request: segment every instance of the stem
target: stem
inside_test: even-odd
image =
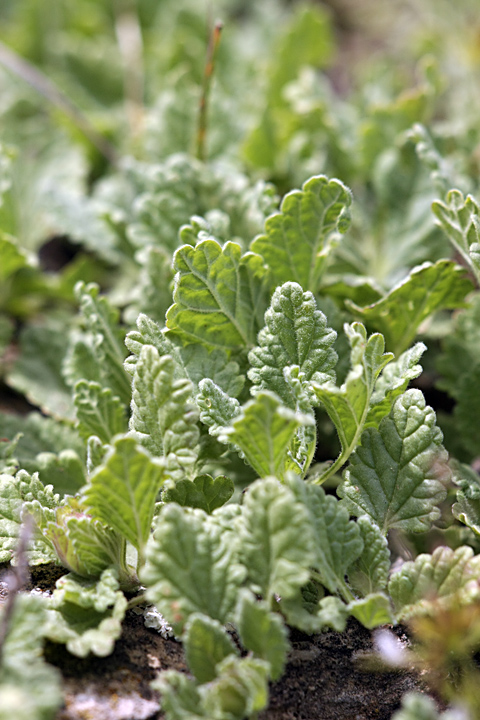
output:
[[[99,133],[95,129],[87,118],[71,100],[42,72],[25,59],[0,42],[0,64],[19,77],[71,119],[103,156],[112,164],[116,164],[116,152],[112,145]]]
[[[140,593],[140,594],[134,597],[129,600],[127,605],[127,609],[131,609],[138,606],[146,603],[147,601],[145,595],[145,593]]]
[[[196,155],[199,160],[205,161],[205,147],[207,124],[207,114],[213,74],[215,66],[215,62],[220,41],[223,24],[220,20],[216,22],[211,33],[207,50],[207,55],[203,79],[199,109],[197,135],[196,151]]]

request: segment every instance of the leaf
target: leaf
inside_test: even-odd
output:
[[[62,495],[76,493],[86,482],[84,463],[75,451],[71,450],[64,450],[58,454],[48,452],[40,453],[36,458],[33,464],[38,472],[39,477],[43,484],[47,482],[52,485],[55,491]]]
[[[147,545],[147,562],[141,577],[147,588],[147,597],[167,619],[178,635],[191,614],[198,612],[224,623],[229,619],[234,606],[239,586],[244,577],[244,570],[235,560],[235,543],[219,524],[207,521],[208,515],[199,510],[185,509],[173,503],[164,505],[161,509],[152,538]]]
[[[437,708],[437,705],[433,698],[422,693],[414,692],[409,692],[402,697],[402,708],[392,716],[392,720],[455,720],[456,716],[460,720],[454,709],[452,713],[447,712],[441,714]]]
[[[251,717],[263,710],[268,705],[268,684],[269,664],[256,658],[238,658],[229,656],[218,667],[218,677],[204,688],[202,704],[205,708],[208,717],[227,717],[233,720],[242,720],[246,717]]]
[[[247,375],[257,388],[275,392],[286,406],[296,410],[296,399],[292,395],[284,376],[285,366],[298,365],[304,385],[314,381],[320,384],[334,378],[334,366],[338,357],[332,347],[337,334],[328,326],[325,315],[316,308],[315,299],[311,292],[304,293],[297,283],[288,282],[275,290],[269,308],[265,314],[265,327],[258,333],[258,346],[251,350],[248,357],[251,367]]]
[[[452,463],[454,472],[453,479],[456,485],[460,487],[456,494],[457,502],[453,505],[452,510],[454,517],[472,530],[476,535],[480,535],[480,479],[477,472],[469,466],[458,463]]]
[[[190,677],[176,670],[168,670],[161,673],[151,683],[152,688],[160,692],[162,699],[162,708],[167,716],[168,720],[198,720],[211,717],[206,712],[202,704],[202,700],[196,682]]]
[[[478,600],[479,596],[478,578],[480,571],[480,556],[474,556],[471,547],[463,546],[454,551],[447,547],[438,547],[432,555],[422,553],[413,561],[404,563],[400,570],[392,575],[388,588],[399,620],[407,619],[415,615],[428,613],[441,607],[454,607]]]
[[[446,202],[436,201],[432,203],[432,209],[438,224],[444,231],[456,249],[467,262],[472,269],[478,281],[480,281],[480,259],[478,255],[480,238],[480,206],[473,196],[469,194],[466,198],[459,189],[452,189],[447,193]]]
[[[295,478],[289,478],[288,484],[294,493],[297,500],[302,502],[309,516],[309,520],[314,532],[316,558],[313,564],[319,575],[317,579],[332,593],[340,592],[347,601],[353,598],[345,581],[345,577],[348,567],[358,558],[363,548],[363,542],[357,524],[349,519],[349,514],[334,496],[325,494],[322,488],[301,483]]]
[[[231,654],[239,654],[232,640],[223,627],[218,621],[212,619],[207,616],[195,613],[191,615],[185,627],[183,638],[186,659],[189,667],[199,683],[208,683],[217,677],[216,666]]]
[[[139,448],[133,438],[121,437],[114,442],[113,447],[105,459],[104,465],[95,470],[83,494],[85,505],[94,518],[103,522],[122,535],[135,546],[141,555],[150,533],[156,496],[165,479],[165,471],[162,463],[149,457],[144,451]]]
[[[390,553],[387,540],[378,527],[369,516],[363,515],[358,518],[357,523],[364,545],[363,552],[349,568],[348,579],[353,588],[363,596],[382,591],[386,589],[390,567]]]
[[[341,444],[341,452],[335,463],[322,474],[317,482],[321,483],[336,472],[348,459],[359,441],[367,419],[375,384],[380,373],[393,357],[392,353],[384,353],[384,338],[379,334],[374,334],[367,338],[365,327],[358,322],[351,325],[345,325],[344,329],[351,347],[351,368],[343,385],[339,388],[329,381],[321,386],[313,383],[312,388],[317,398],[322,404],[336,428]]]
[[[177,330],[190,339],[214,348],[233,350],[253,347],[257,333],[261,326],[266,300],[263,282],[265,271],[261,257],[253,253],[242,255],[239,244],[228,242],[222,247],[214,240],[201,241],[195,248],[188,245],[179,248],[174,255],[174,268],[177,272],[173,297],[174,303],[167,312],[166,323],[169,329]]]
[[[122,630],[121,624],[127,608],[127,601],[123,593],[118,590],[118,582],[113,569],[108,569],[103,572],[99,581],[82,580],[75,576],[70,575],[64,576],[58,580],[52,598],[45,634],[51,641],[65,644],[69,652],[79,657],[85,657],[91,652],[101,657],[111,654],[116,640],[120,637]]]
[[[245,590],[240,593],[235,614],[236,618],[235,623],[239,633],[242,645],[256,656],[268,662],[270,666],[270,677],[274,680],[278,680],[283,673],[289,648],[288,635],[286,627],[280,616],[270,610],[268,604],[257,600],[252,594]]]
[[[205,379],[200,381],[199,386],[199,392],[196,398],[197,403],[200,409],[200,419],[204,424],[208,426],[210,435],[221,439],[232,422],[241,412],[240,404],[237,399],[231,397],[219,387],[211,379]]]
[[[159,358],[156,348],[144,345],[135,368],[132,395],[132,413],[130,424],[133,436],[155,456],[164,456],[166,472],[172,477],[183,476],[194,466],[198,454],[195,449],[199,441],[199,431],[196,424],[198,417],[197,409],[190,401],[193,388],[191,382],[184,379],[174,380],[175,368],[173,359],[169,355]]]
[[[301,190],[292,191],[285,196],[281,205],[280,212],[269,217],[265,224],[265,234],[255,238],[251,245],[251,250],[263,257],[271,271],[273,287],[289,281],[293,280],[303,288],[314,293],[318,291],[321,277],[330,251],[334,245],[332,232],[343,233],[347,230],[349,222],[348,209],[352,201],[351,191],[338,180],[329,180],[324,174],[310,178],[304,184]]]
[[[194,507],[199,508],[210,514],[217,508],[222,506],[230,499],[234,492],[234,484],[232,480],[222,475],[214,478],[209,475],[202,475],[197,477],[193,481],[186,479],[177,481],[174,485],[168,486],[163,490],[162,497],[162,502],[175,502],[182,506]]]
[[[440,260],[434,264],[426,262],[412,270],[407,278],[396,286],[383,298],[374,304],[361,308],[351,303],[347,303],[348,307],[367,324],[384,335],[387,347],[398,355],[407,349],[413,341],[422,323],[434,313],[440,310],[457,308],[465,306],[465,297],[474,288],[468,278],[465,269],[448,260]]]
[[[231,427],[227,427],[219,437],[237,445],[260,478],[271,474],[282,480],[287,470],[295,467],[294,461],[289,458],[290,445],[295,435],[297,428],[315,424],[311,416],[300,413],[296,413],[282,405],[276,395],[265,390],[257,394],[254,399],[243,406],[240,414],[232,422]]]
[[[127,428],[127,421],[125,407],[118,397],[114,396],[110,388],[104,388],[98,383],[81,380],[75,386],[74,402],[80,435],[85,439],[92,435],[96,436],[104,443],[108,444],[115,435],[126,432]]]
[[[29,263],[27,256],[19,247],[14,237],[5,233],[0,230],[0,279],[3,283],[19,269],[28,265]]]
[[[448,456],[442,445],[443,434],[435,424],[435,412],[425,404],[425,400],[420,390],[409,390],[397,399],[390,415],[382,420],[378,429],[370,428],[363,433],[360,445],[352,456],[350,466],[345,473],[345,479],[338,491],[349,511],[356,516],[367,514],[380,528],[383,533],[394,527],[410,532],[421,532],[427,530],[440,515],[437,505],[446,497],[445,486],[450,476],[447,460]]]
[[[370,594],[363,598],[350,602],[347,608],[350,614],[358,620],[362,625],[368,629],[372,629],[379,626],[389,624],[394,624],[395,620],[392,611],[390,601],[387,595],[381,592]]]
[[[310,578],[310,568],[315,562],[316,557],[313,532],[307,511],[303,503],[297,501],[292,491],[272,477],[254,482],[249,488],[245,496],[243,511],[244,523],[241,529],[241,544],[242,561],[248,571],[248,580],[253,591],[261,595],[265,601],[271,602],[275,595],[288,599],[294,597]]]

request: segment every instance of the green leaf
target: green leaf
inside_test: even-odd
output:
[[[20,268],[24,267],[29,264],[27,256],[19,247],[14,237],[5,233],[0,230],[0,279],[3,283]]]
[[[386,588],[390,569],[390,554],[387,540],[378,527],[369,516],[363,515],[358,518],[357,523],[364,545],[363,552],[351,566],[348,572],[348,579],[353,588],[363,596],[382,591]]]
[[[384,335],[387,347],[398,355],[410,346],[423,322],[438,310],[459,308],[465,306],[465,297],[473,288],[465,269],[448,260],[440,260],[434,264],[426,262],[412,270],[407,278],[396,286],[383,298],[374,304],[361,308],[351,303],[347,303],[348,307],[368,325]]]
[[[296,468],[296,464],[291,455],[290,447],[298,427],[314,425],[314,420],[312,416],[294,412],[283,405],[275,394],[265,391],[257,393],[255,398],[242,407],[241,413],[233,421],[230,427],[225,428],[224,434],[219,436],[219,440],[226,440],[238,446],[251,466],[260,477],[275,475],[282,481],[287,470]]]
[[[303,383],[308,384],[311,380],[320,384],[335,378],[333,369],[338,357],[332,347],[337,334],[328,326],[325,315],[317,309],[314,296],[309,292],[304,293],[298,283],[288,282],[275,290],[270,307],[265,314],[265,327],[258,333],[258,346],[250,351],[248,358],[252,367],[248,373],[249,378],[258,388],[275,392],[282,400],[283,404],[292,409],[296,409],[296,399],[292,395],[284,376],[285,366],[298,365]]]
[[[431,525],[440,515],[437,505],[446,497],[445,487],[451,474],[447,464],[448,455],[442,445],[442,433],[435,423],[435,412],[425,404],[425,400],[420,390],[409,390],[397,399],[390,415],[382,420],[378,429],[370,428],[363,433],[360,445],[352,456],[350,466],[345,473],[345,479],[338,491],[350,513],[358,516],[367,514],[381,529],[384,534],[391,528],[395,527],[410,532],[421,532],[429,529]]]
[[[345,581],[345,577],[348,567],[358,558],[363,548],[363,542],[357,523],[349,519],[349,515],[347,511],[334,496],[325,494],[322,488],[315,486],[302,484],[296,479],[288,483],[297,499],[302,501],[309,516],[310,524],[313,528],[314,532],[316,559],[313,564],[318,572],[318,580],[332,593],[340,592],[347,601],[354,598]]]
[[[418,614],[424,614],[443,606],[454,607],[478,600],[480,593],[477,580],[480,572],[480,556],[474,556],[471,547],[463,546],[454,551],[447,547],[438,547],[432,555],[422,553],[413,561],[404,563],[400,570],[392,575],[389,584],[389,593],[393,601],[398,618],[402,620]]]
[[[121,437],[115,441],[112,449],[105,459],[104,465],[97,469],[92,475],[84,493],[84,503],[94,518],[103,522],[122,535],[138,549],[141,556],[150,533],[156,496],[165,479],[165,471],[162,463],[149,457],[145,452],[138,447],[134,439]]]
[[[344,328],[351,347],[351,368],[343,385],[340,388],[329,382],[322,385],[313,384],[313,390],[317,398],[321,402],[335,426],[341,443],[341,452],[335,463],[322,474],[317,482],[321,483],[336,472],[346,462],[358,443],[367,419],[372,396],[378,376],[394,356],[390,353],[384,353],[384,338],[379,334],[374,334],[367,338],[365,327],[358,322],[351,325],[346,324]]]
[[[241,532],[241,544],[242,560],[248,571],[248,580],[254,592],[260,594],[267,602],[271,602],[275,595],[288,599],[296,596],[301,587],[307,583],[310,577],[310,569],[316,559],[313,531],[307,511],[303,503],[297,501],[292,491],[272,478],[257,481],[250,486],[245,496],[243,510],[244,522]]]
[[[403,696],[401,709],[392,716],[392,720],[454,720],[458,714],[454,711],[450,714],[448,711],[444,713],[440,713],[434,699],[427,695],[414,692],[410,692]]]
[[[47,452],[38,454],[34,464],[42,483],[50,483],[56,492],[62,495],[76,493],[86,482],[84,463],[75,451],[71,450],[64,450],[58,454]]]
[[[214,680],[217,676],[216,666],[231,654],[237,655],[238,651],[229,635],[219,622],[201,614],[196,613],[191,615],[185,627],[183,638],[186,659],[190,669],[199,683],[206,683]]]
[[[173,670],[169,670],[161,673],[151,683],[152,688],[160,692],[162,699],[162,708],[166,714],[168,720],[199,720],[202,718],[210,718],[202,705],[202,699],[199,692],[197,684],[192,678],[180,672]]]
[[[199,508],[210,514],[217,508],[222,506],[230,499],[234,492],[234,484],[232,480],[222,475],[214,478],[209,475],[202,475],[197,477],[193,481],[185,479],[177,481],[174,485],[165,487],[162,493],[162,501],[167,502],[175,502],[181,506],[185,506]]]
[[[454,517],[471,529],[476,535],[480,535],[480,479],[477,472],[469,466],[458,463],[452,463],[454,474],[453,479],[456,485],[460,487],[456,494],[457,502],[453,505],[452,510]]]
[[[211,379],[205,379],[200,381],[199,386],[199,392],[196,398],[197,403],[200,409],[200,419],[204,424],[208,426],[210,435],[221,439],[232,422],[241,412],[240,404],[237,399],[231,397],[219,387]]]
[[[56,582],[56,589],[53,593],[45,634],[52,641],[65,644],[69,652],[79,657],[85,657],[91,652],[101,657],[111,654],[116,640],[120,637],[122,630],[121,624],[127,608],[127,601],[123,593],[118,590],[118,582],[113,569],[108,569],[103,572],[99,582],[84,580],[72,575],[63,576]]]
[[[279,679],[283,673],[289,648],[288,635],[287,630],[281,616],[271,611],[267,603],[258,601],[250,592],[243,590],[240,594],[235,614],[235,623],[239,633],[242,645],[256,656],[268,662],[271,668],[270,677],[274,680]]]
[[[108,444],[115,435],[126,432],[127,428],[127,420],[125,407],[118,397],[114,396],[110,388],[104,388],[98,383],[82,380],[75,385],[74,398],[79,433],[85,439],[92,435],[97,436],[103,443]]]
[[[190,381],[184,379],[174,380],[175,368],[173,359],[168,355],[160,358],[156,349],[152,346],[144,346],[136,366],[133,380],[132,411],[130,426],[134,437],[154,455],[165,457],[166,472],[172,477],[183,476],[190,471],[197,458],[196,446],[199,440],[199,431],[197,425],[198,413],[196,408],[190,401],[193,387]]]
[[[266,707],[268,702],[268,686],[269,664],[256,658],[238,658],[230,656],[219,665],[217,679],[204,687],[203,698],[203,705],[209,717],[228,718],[232,720],[242,720],[246,717],[254,716]]]
[[[350,602],[347,608],[350,614],[354,617],[365,627],[369,629],[388,624],[394,624],[395,620],[392,611],[390,601],[386,594],[380,592],[370,594],[363,598]]]
[[[436,217],[438,225],[443,229],[455,248],[467,262],[473,270],[478,282],[480,282],[480,259],[479,255],[480,229],[480,206],[473,196],[469,194],[466,199],[458,189],[452,189],[447,193],[446,202],[436,201],[432,203],[432,210]]]
[[[269,217],[265,224],[265,234],[255,238],[251,245],[251,250],[263,257],[271,271],[273,287],[289,281],[293,280],[306,290],[317,292],[329,253],[334,246],[337,235],[346,231],[349,223],[348,209],[352,201],[351,191],[338,180],[330,180],[323,175],[313,177],[304,183],[301,190],[292,191],[285,196],[282,202],[280,212]]]
[[[173,503],[163,506],[157,521],[153,537],[147,545],[147,562],[141,577],[147,588],[147,597],[167,619],[178,635],[191,614],[198,612],[224,623],[229,619],[234,606],[239,586],[244,577],[244,569],[235,561],[235,541],[219,523],[206,521],[210,517],[201,511],[183,508]]]
[[[262,324],[266,301],[266,295],[263,285],[265,270],[261,256],[251,253],[241,255],[241,246],[232,242],[226,243],[223,248],[214,240],[204,240],[194,248],[186,244],[177,250],[174,257],[174,268],[177,272],[174,294],[174,303],[167,312],[166,321],[168,329],[178,330],[186,337],[213,348],[217,347],[229,350],[250,348],[254,345],[257,333]]]

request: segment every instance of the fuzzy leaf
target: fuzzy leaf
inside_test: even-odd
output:
[[[239,586],[244,577],[244,569],[235,562],[235,549],[233,539],[218,522],[207,522],[208,515],[201,511],[183,508],[173,503],[162,506],[153,536],[147,547],[147,561],[141,579],[147,586],[147,597],[167,619],[178,633],[190,616],[198,611],[222,623],[226,622],[232,612]]]
[[[90,435],[96,435],[103,443],[108,444],[115,435],[126,432],[127,428],[127,421],[125,407],[118,397],[114,396],[110,388],[104,388],[98,383],[81,380],[75,386],[74,402],[80,435],[87,440]]]
[[[427,530],[440,514],[437,506],[446,496],[445,486],[451,476],[447,463],[448,456],[442,445],[442,433],[435,423],[435,412],[425,404],[425,399],[419,390],[409,390],[397,399],[390,415],[382,420],[378,429],[370,428],[363,433],[360,445],[352,456],[350,466],[346,471],[344,481],[339,489],[339,493],[350,512],[356,516],[367,514],[381,529],[383,533],[395,527],[411,532],[421,532]]]
[[[118,582],[112,569],[104,571],[99,582],[82,580],[75,576],[68,575],[58,579],[52,598],[45,634],[52,641],[66,644],[67,650],[78,657],[85,657],[91,652],[101,657],[111,654],[115,642],[121,635],[121,624],[127,608],[127,601],[123,593],[118,590]]]
[[[210,514],[217,508],[222,506],[230,499],[234,492],[234,485],[233,481],[223,475],[213,478],[209,475],[202,475],[197,477],[193,481],[185,479],[177,481],[174,485],[166,487],[162,494],[162,501],[167,502],[175,502],[181,506],[185,506],[199,508]]]
[[[446,202],[436,201],[432,204],[432,209],[437,219],[437,223],[444,231],[456,249],[470,265],[478,280],[480,280],[480,259],[479,255],[480,229],[480,208],[478,203],[472,195],[465,197],[458,189],[452,189],[447,193]]]
[[[407,619],[413,615],[426,613],[435,608],[452,605],[457,608],[460,603],[468,603],[479,599],[480,593],[478,585],[478,579],[480,571],[480,556],[474,556],[471,547],[463,546],[454,551],[447,547],[438,547],[432,555],[422,553],[414,561],[404,563],[400,570],[392,575],[389,584],[389,593],[392,599],[399,619]]]
[[[292,491],[272,477],[254,482],[247,491],[244,502],[244,524],[241,530],[242,551],[242,560],[248,571],[248,578],[253,591],[259,594],[269,603],[276,594],[283,598],[293,598],[310,577],[310,568],[315,562],[316,557],[313,532],[307,511],[303,503],[297,501]]]
[[[163,464],[151,458],[139,448],[133,438],[118,438],[105,459],[104,465],[99,467],[91,476],[89,484],[84,492],[84,502],[94,518],[98,519],[121,534],[137,548],[141,553],[150,533],[155,499],[165,479],[165,472]]]
[[[231,654],[237,655],[238,651],[229,635],[220,623],[207,616],[196,613],[191,615],[185,627],[183,638],[186,659],[190,669],[199,683],[206,683],[214,680],[217,676],[216,666]]]
[[[327,327],[327,321],[323,313],[316,309],[316,302],[311,292],[304,293],[297,283],[288,282],[275,290],[270,307],[265,314],[265,326],[258,335],[258,346],[250,351],[249,360],[252,367],[248,373],[250,380],[259,388],[276,392],[286,406],[296,410],[296,403],[285,380],[283,368],[293,365],[298,366],[304,383],[314,381],[320,384],[334,378],[334,366],[338,357],[332,347],[337,335],[332,329]]]
[[[453,505],[452,510],[454,517],[471,529],[476,535],[480,535],[480,479],[478,473],[469,466],[456,463],[454,465],[454,481],[460,488],[457,492],[457,502]]]
[[[320,386],[313,383],[313,390],[318,400],[320,400],[336,428],[341,444],[341,452],[335,463],[320,476],[318,482],[322,482],[344,464],[358,443],[366,422],[376,381],[381,371],[393,358],[392,353],[384,353],[384,338],[378,334],[371,335],[368,339],[364,326],[359,323],[343,326],[351,347],[351,368],[343,385],[339,388],[330,382]]]
[[[209,432],[212,436],[217,437],[224,435],[226,429],[231,423],[241,412],[240,403],[236,399],[231,397],[219,387],[211,379],[205,379],[199,382],[199,392],[196,398],[197,403],[200,409],[200,420],[209,427]]]
[[[289,647],[287,630],[284,623],[279,615],[271,611],[267,603],[257,601],[253,595],[246,591],[241,591],[235,614],[236,618],[235,623],[239,633],[242,645],[256,656],[268,662],[271,668],[270,677],[274,680],[279,679],[283,672]]]
[[[387,540],[377,525],[367,515],[363,515],[358,518],[357,523],[364,545],[363,551],[359,558],[351,565],[348,574],[349,581],[355,590],[364,596],[384,590],[387,584],[390,567],[390,554]]]
[[[347,607],[350,614],[354,617],[366,628],[370,629],[387,624],[394,624],[394,619],[389,598],[384,593],[378,592],[368,595],[362,599],[351,601]]]
[[[152,346],[144,346],[136,365],[133,380],[131,428],[133,435],[152,455],[165,457],[166,472],[172,477],[183,476],[188,472],[197,459],[195,448],[199,440],[199,431],[196,424],[198,417],[197,408],[189,401],[192,393],[193,387],[190,381],[183,379],[175,380],[175,363],[169,355],[159,358],[158,351]]]
[[[239,244],[228,242],[223,248],[214,240],[204,240],[195,247],[185,245],[177,250],[174,257],[174,268],[177,272],[174,294],[174,303],[167,312],[167,328],[178,330],[189,338],[213,348],[236,349],[253,347],[262,322],[266,301],[263,280],[265,270],[261,257],[250,252],[242,256]]]
[[[347,303],[350,309],[368,325],[383,334],[388,348],[398,355],[407,349],[413,341],[421,324],[438,310],[458,308],[465,306],[465,297],[473,289],[473,285],[466,275],[466,270],[448,260],[440,260],[434,264],[427,262],[413,269],[407,278],[395,287],[383,298],[374,304],[361,308],[351,303]]]
[[[334,231],[344,233],[348,227],[349,221],[348,209],[352,201],[351,191],[338,180],[330,180],[324,175],[312,177],[304,183],[301,190],[295,190],[287,194],[282,201],[280,212],[269,217],[265,224],[265,234],[255,238],[251,245],[252,251],[262,256],[271,270],[273,288],[292,279],[304,289],[315,293],[319,287],[319,283],[329,252],[334,245],[332,235]]]
[[[269,664],[259,659],[246,657],[240,658],[229,656],[218,667],[218,676],[216,680],[204,687],[203,702],[208,717],[230,718],[228,720],[242,720],[246,717],[254,716],[266,707],[268,700],[268,686]]]

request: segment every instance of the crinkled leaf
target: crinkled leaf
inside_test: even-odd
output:
[[[114,396],[110,388],[104,388],[98,383],[81,380],[75,386],[74,401],[76,412],[79,434],[86,439],[92,435],[98,436],[103,443],[109,443],[116,434],[126,432],[127,426],[126,408],[119,398]]]
[[[84,463],[74,450],[64,450],[58,454],[48,452],[40,453],[36,458],[33,464],[39,475],[42,482],[47,482],[52,485],[55,491],[62,495],[75,493],[85,484],[86,480]]]
[[[243,509],[244,523],[241,531],[242,551],[242,560],[248,571],[248,580],[254,592],[258,593],[269,603],[276,594],[283,598],[291,598],[298,594],[299,590],[309,580],[310,570],[316,559],[313,531],[308,513],[303,503],[296,500],[293,492],[287,487],[281,485],[274,477],[257,481],[250,486],[245,496]]]
[[[222,437],[234,419],[240,414],[241,410],[240,403],[236,398],[232,398],[210,379],[205,379],[200,381],[199,386],[199,392],[196,398],[197,403],[200,409],[200,419],[204,424],[208,426],[210,434],[215,437]]]
[[[166,470],[171,477],[184,476],[195,463],[197,457],[196,446],[199,440],[199,430],[197,426],[198,414],[196,407],[190,402],[193,387],[190,381],[185,379],[174,380],[175,364],[170,356],[159,357],[158,352],[153,346],[145,346],[136,365],[133,380],[131,428],[134,437],[155,456],[164,456]]]
[[[365,627],[370,629],[387,624],[394,624],[395,621],[392,610],[390,600],[387,595],[381,592],[370,594],[363,598],[350,602],[347,608],[350,614],[358,620]]]
[[[318,482],[322,482],[344,464],[358,443],[366,422],[376,381],[382,370],[393,358],[392,353],[384,353],[384,338],[379,334],[373,334],[368,339],[364,326],[359,323],[343,326],[351,347],[351,368],[343,385],[339,387],[329,382],[322,385],[313,384],[313,390],[317,398],[321,402],[335,426],[341,443],[341,452],[335,463],[320,476]]]
[[[369,516],[363,515],[358,518],[357,523],[364,545],[363,551],[359,558],[350,566],[348,573],[349,582],[355,590],[364,596],[384,590],[387,584],[390,567],[390,554],[387,539],[378,527]]]
[[[242,645],[256,656],[268,662],[271,668],[270,673],[272,680],[280,679],[284,669],[289,646],[287,629],[280,615],[272,612],[267,603],[258,601],[252,594],[244,590],[240,594],[235,614],[235,624],[239,634]]]
[[[451,606],[456,607],[461,603],[467,603],[478,600],[480,595],[478,580],[480,569],[480,555],[474,556],[471,547],[463,546],[454,551],[447,547],[438,547],[432,555],[422,553],[413,561],[404,563],[400,570],[391,576],[388,589],[399,619],[406,619],[417,614],[423,614],[442,606]]]
[[[230,499],[234,492],[234,484],[232,480],[222,475],[214,478],[209,475],[203,475],[196,477],[193,481],[186,479],[177,481],[174,485],[168,486],[163,490],[162,497],[162,501],[167,502],[175,502],[181,506],[185,506],[199,508],[210,514],[217,508],[222,506]]]
[[[45,634],[52,641],[66,644],[67,650],[78,657],[86,657],[90,652],[102,657],[109,655],[113,650],[114,644],[121,634],[121,624],[127,608],[127,601],[123,593],[118,590],[118,583],[114,570],[104,570],[99,581],[83,580],[75,576],[68,575],[58,579],[52,598]]]
[[[301,190],[295,190],[287,194],[282,201],[280,212],[269,217],[265,224],[265,234],[255,238],[251,245],[252,251],[262,256],[271,270],[273,287],[289,281],[293,280],[303,288],[314,293],[318,290],[320,281],[330,250],[334,247],[333,236],[334,231],[343,233],[347,230],[349,222],[348,209],[352,201],[351,191],[338,180],[329,180],[324,174],[310,178],[304,183]]]
[[[114,444],[112,449],[105,459],[104,465],[99,467],[91,476],[89,484],[84,492],[85,505],[94,518],[103,522],[126,538],[142,553],[150,533],[156,496],[165,479],[164,465],[159,461],[151,458],[137,445],[134,439],[120,437]]]
[[[229,635],[220,623],[205,615],[194,613],[186,624],[183,637],[183,642],[187,663],[199,683],[205,683],[214,680],[217,676],[216,666],[231,654],[238,654],[238,651]]]
[[[238,658],[230,656],[223,661],[218,667],[218,678],[200,689],[202,696],[202,703],[210,717],[228,718],[232,720],[242,720],[246,717],[251,717],[258,713],[266,707],[268,699],[269,664],[256,658]]]
[[[197,684],[194,679],[183,673],[173,670],[169,670],[161,673],[151,682],[151,687],[161,693],[162,701],[162,708],[167,715],[168,720],[197,720],[210,717],[202,705],[201,698]]]
[[[283,368],[293,365],[298,366],[303,383],[314,381],[320,384],[334,378],[334,366],[338,357],[332,347],[337,333],[328,327],[325,315],[317,309],[314,296],[309,292],[304,293],[298,283],[288,282],[275,290],[269,308],[265,314],[265,327],[258,333],[258,346],[251,350],[248,357],[251,365],[248,375],[251,381],[259,388],[276,392],[286,406],[296,410],[296,402],[285,380]]]
[[[389,416],[382,420],[378,429],[370,428],[363,433],[360,445],[352,456],[350,467],[346,470],[344,481],[339,489],[339,493],[350,512],[357,516],[368,514],[384,533],[395,527],[411,532],[427,531],[440,514],[437,506],[446,496],[445,486],[451,474],[447,464],[448,455],[442,445],[442,433],[435,423],[435,412],[425,402],[423,395],[419,390],[409,390],[398,398]]]
[[[262,258],[254,253],[248,253],[242,256],[240,246],[232,242],[226,243],[223,248],[214,240],[204,240],[195,247],[185,245],[177,250],[174,257],[174,268],[177,272],[174,294],[174,303],[167,312],[167,328],[176,329],[189,338],[213,348],[236,349],[249,348],[254,345],[257,333],[261,326],[266,303],[266,295],[263,285],[265,270]]]
[[[437,219],[437,223],[445,232],[455,248],[469,264],[480,282],[480,259],[479,255],[480,229],[480,206],[472,195],[463,196],[462,192],[456,189],[452,189],[447,193],[446,202],[436,201],[432,204],[432,209]]]
[[[465,269],[448,260],[439,260],[434,264],[426,262],[412,270],[407,278],[395,287],[383,298],[374,304],[361,308],[351,303],[347,303],[350,309],[368,325],[384,335],[387,347],[397,355],[403,352],[411,345],[422,323],[438,310],[459,308],[465,306],[465,297],[474,288]]]
[[[260,478],[272,474],[282,480],[287,470],[295,468],[296,464],[291,455],[290,446],[295,436],[297,428],[315,424],[312,416],[294,412],[283,405],[275,394],[265,391],[257,393],[256,397],[241,408],[241,412],[232,422],[231,427],[225,429],[224,435],[220,435],[220,439],[224,438],[240,448],[246,459]]]
[[[453,467],[454,471],[454,482],[460,488],[457,492],[457,502],[453,505],[452,510],[454,516],[472,530],[476,535],[480,535],[480,478],[477,472],[469,466],[455,463]]]
[[[206,522],[209,516],[199,510],[193,510],[170,503],[162,507],[153,536],[147,545],[147,562],[140,579],[147,585],[147,597],[167,619],[178,633],[191,615],[197,611],[223,623],[230,617],[236,598],[239,586],[244,577],[244,569],[236,563],[234,555],[234,541],[217,522]]]

